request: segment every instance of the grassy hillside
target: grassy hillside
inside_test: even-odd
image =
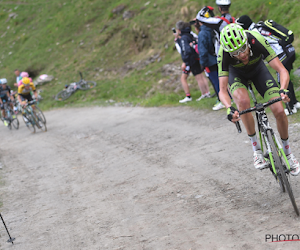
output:
[[[199,10],[205,5],[216,7],[214,0],[208,1],[171,1],[167,0],[147,1],[126,0],[122,1],[112,0],[94,0],[38,1],[28,0],[18,1],[0,1],[0,59],[1,77],[6,77],[11,85],[16,81],[13,71],[17,68],[23,71],[28,71],[33,77],[44,73],[55,76],[55,80],[39,88],[43,90],[42,95],[45,99],[40,103],[43,109],[77,105],[104,105],[108,99],[123,103],[129,102],[135,105],[155,106],[164,105],[179,105],[178,100],[184,96],[178,77],[178,70],[167,74],[162,71],[164,65],[169,64],[179,67],[181,61],[180,56],[175,49],[171,29],[179,19],[188,21],[194,18]],[[282,0],[267,1],[263,0],[242,1],[232,0],[231,14],[237,17],[247,13],[254,21],[263,20],[267,18],[273,19],[293,30],[295,34],[295,43],[296,51],[300,50],[300,28],[297,24],[297,12],[300,8],[300,2],[295,0],[286,1]],[[64,102],[56,102],[53,97],[65,84],[78,80],[78,71],[82,71],[86,79],[96,81],[98,85],[93,91],[79,92]],[[215,100],[210,99],[200,103],[193,102],[188,105],[198,107],[211,107]],[[195,96],[200,95],[194,78],[190,77],[189,82],[192,86],[191,91]],[[295,88],[299,87],[299,80],[294,78]],[[299,66],[300,60],[296,59],[295,68]],[[126,13],[132,17],[123,19]]]

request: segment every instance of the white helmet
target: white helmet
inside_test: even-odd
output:
[[[216,0],[216,5],[221,6],[230,6],[231,5],[231,1],[229,0]]]
[[[6,84],[7,83],[7,79],[6,78],[2,78],[1,80],[0,78],[0,83],[2,84]]]

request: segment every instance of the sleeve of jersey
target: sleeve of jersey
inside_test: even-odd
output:
[[[278,56],[276,55],[275,51],[272,48],[267,40],[260,34],[256,32],[251,32],[251,34],[253,37],[250,41],[251,46],[255,47],[255,49],[260,49],[262,54],[264,55],[264,61],[265,59],[268,63],[269,62]]]
[[[227,59],[226,61],[226,56],[224,51],[223,50],[222,46],[221,46],[219,51],[217,60],[218,66],[218,71],[219,77],[228,76],[229,76],[229,63]]]
[[[22,85],[18,87],[18,94],[22,94],[22,86],[24,85]]]
[[[33,83],[31,81],[30,86],[34,92],[35,90],[36,92],[36,89]]]

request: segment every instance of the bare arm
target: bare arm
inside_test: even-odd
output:
[[[34,96],[35,94],[36,101],[38,101],[38,92],[36,91],[34,91]]]
[[[278,57],[277,57],[270,61],[269,64],[270,66],[279,73],[280,79],[280,88],[281,90],[284,89],[286,90],[288,87],[290,78],[289,75],[288,71],[286,69],[280,61]],[[288,96],[282,93],[281,94],[282,100],[285,102],[289,102],[290,100]]]
[[[18,100],[20,104],[22,104],[22,100],[20,95],[18,95]]]
[[[280,85],[281,85],[280,89],[287,89],[288,87],[290,78],[289,75],[288,71],[286,69],[280,61],[278,57],[277,57],[270,61],[269,64],[270,66],[279,73],[280,77]]]
[[[224,77],[219,77],[219,84],[220,88],[219,97],[221,102],[225,105],[226,109],[230,107],[231,105],[231,99],[229,95],[227,90],[228,82],[228,76],[222,76]]]

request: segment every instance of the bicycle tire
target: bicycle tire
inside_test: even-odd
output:
[[[10,125],[16,129],[20,128],[19,127],[19,123],[18,119],[16,115],[10,106],[9,105],[8,111],[9,109],[9,115],[10,113],[9,117],[10,121]]]
[[[36,132],[35,127],[32,122],[31,117],[28,117],[26,116],[27,121],[25,121],[25,115],[22,115],[23,120],[26,126],[31,132],[31,133],[35,133]]]
[[[63,101],[69,98],[72,94],[73,93],[66,90],[63,90],[61,91],[55,96],[55,100],[59,101]]]
[[[92,81],[87,81],[83,80],[79,82],[78,87],[80,90],[87,90],[95,87],[96,86],[96,82]]]
[[[32,110],[33,117],[35,122],[36,127],[37,127],[43,131],[46,132],[47,130],[47,128],[45,124],[38,115],[35,110]]]
[[[8,130],[12,130],[12,125],[10,120],[9,123],[7,127],[10,129]]]
[[[12,124],[15,129],[19,129],[19,122],[18,118],[14,118],[11,123],[12,123]]]
[[[46,123],[46,119],[43,113],[39,107],[35,106],[36,107],[36,111],[35,111],[40,121],[44,123],[45,125]]]
[[[283,167],[281,158],[280,158],[272,136],[270,131],[268,129],[267,134],[268,138],[270,138],[270,140],[269,140],[274,153],[273,155],[275,163],[276,168],[279,172],[278,174],[280,175],[283,181],[285,188],[286,189],[288,193],[292,204],[297,215],[298,217],[299,215],[299,211],[293,194],[292,189],[288,180],[287,177],[286,173]]]
[[[272,167],[271,165],[270,170],[272,173],[274,177],[278,183],[282,192],[285,192],[285,188],[281,175],[278,175],[278,173],[275,174]],[[277,153],[276,148],[274,144],[274,142],[272,145],[273,139],[273,138],[270,131],[267,131],[267,136],[266,134],[267,139],[271,145],[272,150],[273,148],[272,152],[276,151],[276,155]],[[276,164],[278,162],[276,162],[274,157],[274,153],[272,154],[273,158],[273,159],[275,166],[276,172],[278,169],[278,168]],[[270,157],[267,158],[270,160]]]

